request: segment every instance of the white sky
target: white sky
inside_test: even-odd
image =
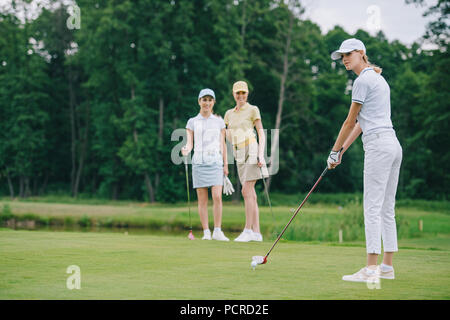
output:
[[[376,34],[374,26],[376,26],[376,12],[367,12],[368,8],[373,5],[379,7],[379,26],[389,41],[398,40],[404,44],[409,45],[424,35],[427,23],[434,18],[422,16],[426,9],[437,2],[437,0],[426,0],[426,6],[422,7],[411,4],[407,5],[404,0],[303,0],[302,3],[306,8],[303,18],[311,20],[320,26],[322,33],[326,33],[336,25],[340,25],[348,33],[353,34],[358,29],[363,29],[367,31],[372,35]]]
[[[352,34],[358,29],[363,29],[374,35],[377,31],[377,24],[391,42],[396,39],[407,45],[409,45],[424,35],[427,23],[434,18],[422,16],[426,9],[437,2],[437,0],[425,0],[426,5],[422,7],[411,4],[407,5],[404,0],[300,0],[306,10],[302,18],[311,20],[316,23],[321,27],[322,33],[326,33],[336,25],[343,27],[347,32]],[[35,18],[36,14],[40,12],[41,7],[49,7],[50,0],[32,0],[31,4],[27,5],[27,10],[29,16]],[[0,10],[4,10],[10,6],[11,0],[0,0]],[[377,12],[368,12],[368,8],[375,5],[375,9],[380,11],[377,19]],[[23,20],[25,10],[18,16]],[[20,3],[24,0],[19,0],[16,2],[21,9]],[[66,3],[70,3],[74,0],[62,0]]]

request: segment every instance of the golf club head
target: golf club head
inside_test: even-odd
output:
[[[194,240],[195,238],[192,232],[192,230],[190,230],[188,237],[189,240]]]
[[[267,257],[265,256],[253,256],[252,259],[252,261],[254,261],[258,264],[263,264],[267,263]]]

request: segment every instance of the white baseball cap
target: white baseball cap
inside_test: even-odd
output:
[[[213,100],[217,99],[215,98],[215,94],[213,90],[208,88],[204,88],[206,89],[202,89],[199,94],[198,99],[200,99],[205,96],[211,96],[215,99]]]
[[[363,50],[365,54],[366,50],[365,46],[362,41],[355,38],[351,38],[342,42],[339,49],[335,51],[331,54],[331,59],[336,60],[338,60],[342,58],[342,54],[344,53],[348,53],[355,50]]]

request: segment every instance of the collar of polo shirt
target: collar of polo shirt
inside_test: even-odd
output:
[[[363,69],[360,74],[361,76],[365,71],[372,70],[373,70],[373,67],[367,67]]]
[[[208,117],[204,117],[201,113],[199,113],[199,117],[202,119],[206,120],[211,118],[213,114],[211,113]]]
[[[241,110],[245,110],[249,105],[249,103],[247,102],[241,107],[240,107],[239,111]],[[235,106],[234,111],[234,112],[238,112],[237,107],[238,106]]]

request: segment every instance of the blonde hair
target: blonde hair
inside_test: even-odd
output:
[[[365,53],[364,53],[362,57],[364,62],[368,64],[368,65],[374,69],[374,71],[378,73],[379,74],[383,73],[382,72],[382,68],[369,62],[368,57]]]

